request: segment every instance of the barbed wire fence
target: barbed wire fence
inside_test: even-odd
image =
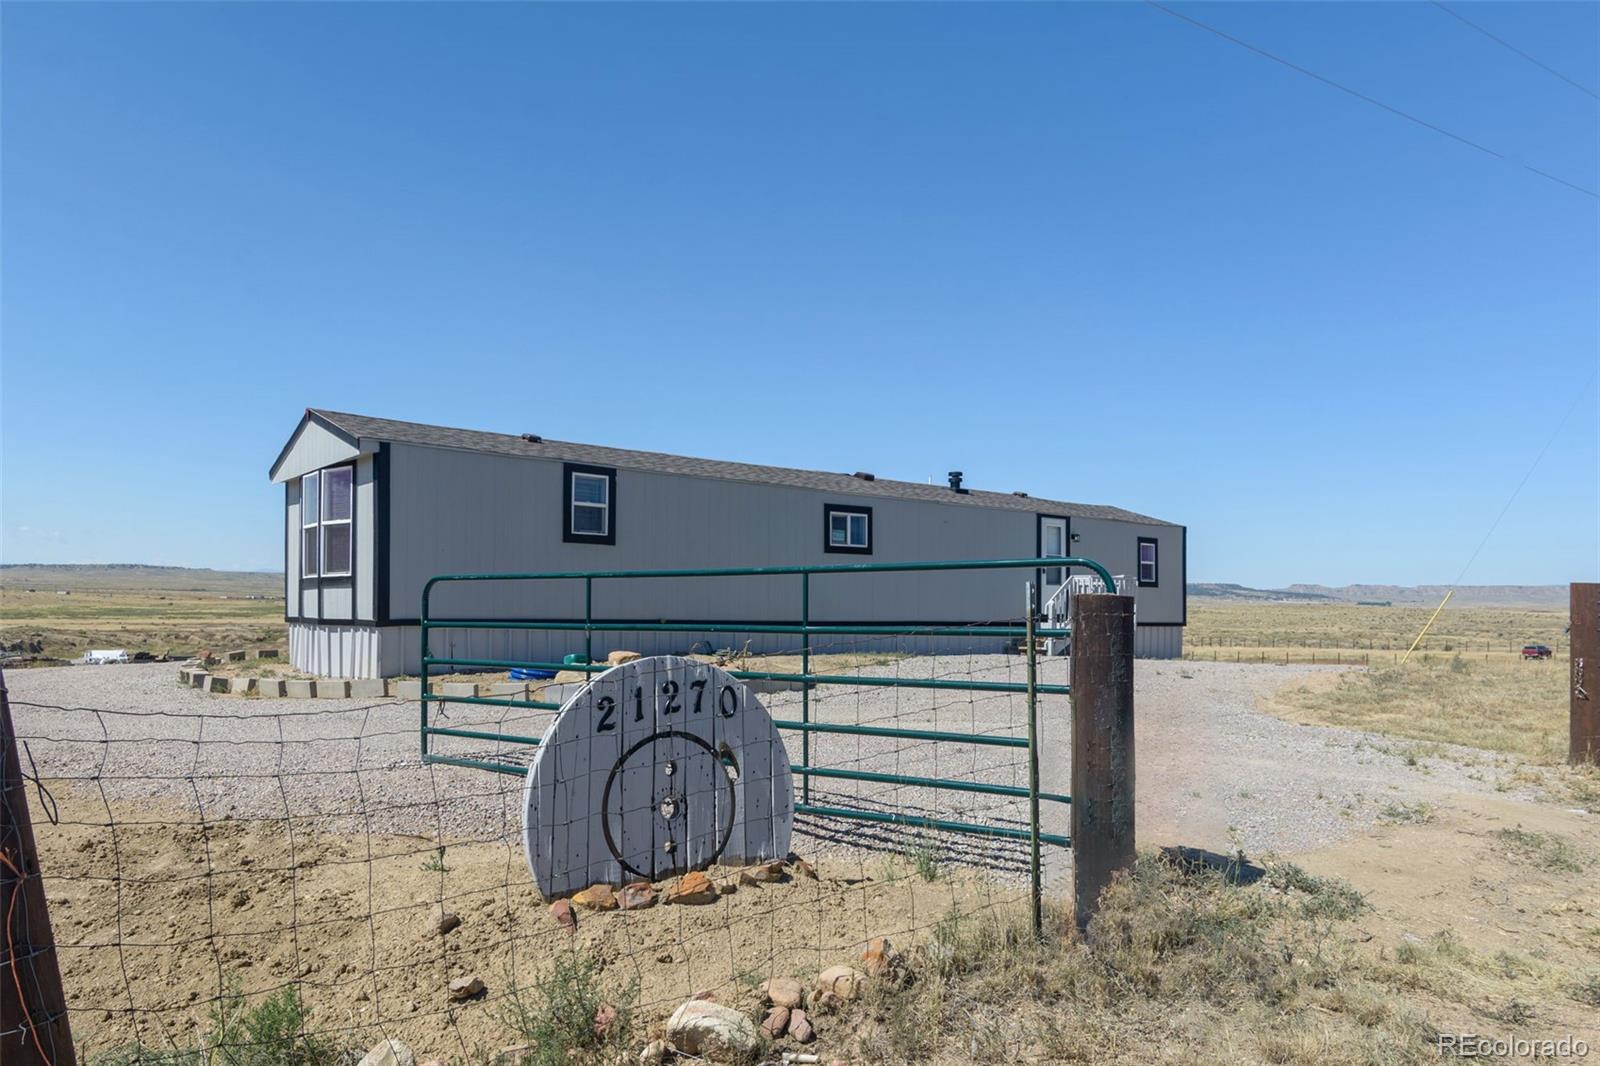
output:
[[[817,972],[839,964],[864,967],[862,952],[880,936],[902,951],[946,937],[963,920],[1025,921],[1029,905],[1027,841],[797,814],[792,856],[769,870],[710,869],[718,897],[705,905],[667,904],[671,882],[653,885],[651,906],[567,912],[540,895],[523,856],[523,777],[421,762],[414,700],[304,702],[212,695],[178,688],[151,704],[108,707],[34,698],[12,678],[17,750],[33,801],[35,837],[78,1062],[190,1064],[352,1061],[382,1039],[406,1042],[419,1062],[512,1063],[535,1060],[560,1033],[633,1056],[671,1011],[690,998],[708,998],[762,1019],[762,981],[793,977],[809,988]],[[813,803],[1026,830],[1028,753],[1022,748],[820,732],[811,736],[811,764],[885,774],[884,782],[812,779]],[[809,693],[813,721],[1014,738],[1027,735],[1026,701],[1015,692],[817,685]],[[887,639],[862,638],[830,648],[828,670],[899,678],[1021,680],[1026,659],[950,640],[939,654],[899,655]],[[449,724],[472,733],[539,736],[555,713],[522,708],[450,705]],[[1065,749],[1070,720],[1062,699],[1041,699],[1042,749]],[[456,739],[452,750],[481,759],[527,759],[530,748],[494,740]],[[1002,786],[1012,793],[914,787],[893,780],[911,775]],[[846,1026],[811,1016],[820,1045],[845,1051]],[[772,718],[787,717],[801,694],[784,689],[760,695]],[[1046,760],[1044,788],[1066,791],[1065,763]],[[1064,852],[1047,864],[1047,881],[1059,886],[1067,871]],[[773,1049],[796,1048],[797,1032],[775,1033]],[[1065,662],[1043,662],[1047,678],[1065,681]]]

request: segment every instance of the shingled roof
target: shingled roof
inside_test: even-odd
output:
[[[456,449],[510,456],[572,462],[751,483],[780,485],[845,495],[916,500],[1029,512],[1053,512],[1079,517],[1164,525],[1175,524],[1115,507],[1077,503],[973,489],[959,494],[946,486],[877,478],[869,481],[854,475],[697,458],[544,439],[530,440],[518,435],[444,427],[310,408],[306,416],[355,441],[372,440]]]

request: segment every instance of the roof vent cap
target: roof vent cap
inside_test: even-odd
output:
[[[530,443],[540,443],[544,440],[540,435],[529,433],[524,433],[519,436],[524,441]]]
[[[968,491],[962,487],[963,471],[950,471],[948,474],[948,483],[950,488],[958,493],[965,493]]]
[[[1022,491],[1014,491],[1012,494],[1015,496],[1023,498],[1026,498],[1030,495],[1026,492]]]
[[[875,474],[863,471],[857,471],[852,476],[858,479],[871,482],[876,480]]]

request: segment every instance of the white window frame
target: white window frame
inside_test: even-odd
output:
[[[872,510],[867,507],[854,507],[840,504],[828,506],[825,510],[825,551],[840,553],[871,554],[872,549],[873,532],[872,527]],[[833,537],[834,522],[842,519],[844,523],[845,540],[836,542]],[[858,523],[861,535],[859,540],[855,535]]]
[[[1140,537],[1136,543],[1136,570],[1137,586],[1142,587],[1159,587],[1159,541],[1155,538]],[[1149,563],[1150,569],[1150,577],[1146,580],[1145,573],[1145,562],[1143,558],[1143,548],[1148,545],[1153,553]]]
[[[300,504],[301,531],[299,545],[302,578],[319,578],[322,553],[320,531],[313,536],[313,542],[317,551],[317,560],[312,564],[305,549],[306,541],[305,530],[319,530],[322,503],[320,495],[322,483],[319,470],[303,475],[300,480],[301,491]],[[316,520],[306,522],[308,490],[310,497],[316,502],[317,512]]]
[[[322,496],[319,506],[320,531],[319,536],[319,560],[320,576],[327,578],[352,577],[355,548],[353,529],[356,490],[354,466],[346,465],[342,467],[331,467],[319,472],[324,476],[320,477]],[[329,480],[325,474],[334,469],[348,469],[350,473],[350,494],[348,517],[340,519],[328,519],[328,490]],[[325,569],[328,558],[327,545],[327,534],[330,526],[348,526],[349,533],[348,548],[344,570],[334,571]]]
[[[570,474],[569,493],[571,502],[568,517],[568,530],[572,536],[601,538],[609,536],[611,521],[611,478],[606,475],[572,470]],[[580,478],[599,482],[603,488],[604,502],[579,501],[577,487]],[[601,515],[601,528],[597,530],[580,530],[575,520],[579,508],[599,511]]]

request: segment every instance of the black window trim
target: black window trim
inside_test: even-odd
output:
[[[823,549],[825,553],[836,554],[872,555],[875,535],[873,527],[873,510],[870,506],[840,503],[823,503]],[[830,537],[831,517],[835,514],[857,515],[866,517],[867,534],[865,547],[834,545]]]
[[[615,545],[617,524],[616,468],[574,463],[563,463],[562,481],[563,487],[561,517],[564,543],[573,543]],[[572,486],[574,473],[605,477],[608,481],[607,492],[607,524],[605,534],[583,533],[572,529]]]
[[[1159,587],[1159,571],[1160,567],[1158,538],[1152,537],[1137,537],[1135,566],[1137,583],[1138,587]],[[1142,547],[1146,544],[1151,545],[1155,550],[1153,565],[1155,575],[1153,579],[1148,581],[1144,580],[1142,568]]]

